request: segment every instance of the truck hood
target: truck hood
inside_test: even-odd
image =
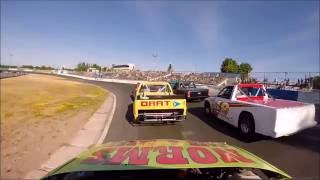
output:
[[[59,174],[83,171],[107,171],[120,170],[124,171],[129,170],[167,169],[176,169],[180,168],[184,169],[189,168],[219,168],[230,167],[255,168],[273,172],[284,178],[291,178],[289,175],[256,156],[240,148],[223,143],[206,142],[202,142],[183,140],[174,140],[161,139],[157,140],[145,140],[129,141],[111,142],[92,148],[49,173],[47,177]]]

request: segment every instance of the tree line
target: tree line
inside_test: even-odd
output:
[[[226,73],[234,73],[245,74],[249,74],[253,69],[249,63],[245,63],[237,64],[239,63],[235,60],[231,58],[226,58],[222,63],[220,68],[221,72]]]
[[[239,63],[235,60],[231,58],[226,58],[222,63],[220,69],[221,72],[226,73],[236,73],[241,75],[241,79],[246,82],[251,81],[254,79],[250,79],[249,74],[253,69],[251,65],[248,63],[243,63],[237,64]]]
[[[90,68],[95,68],[100,71],[102,72],[106,72],[111,70],[111,69],[107,67],[103,67],[97,64],[92,64],[84,62],[80,62],[80,64],[79,62],[74,70],[77,71],[86,71]]]
[[[83,62],[79,63],[78,63],[75,69],[77,71],[86,71],[90,68],[95,68],[100,71],[101,70],[101,66],[100,66],[96,64],[91,64]]]
[[[45,65],[40,66],[26,65],[19,66],[13,65],[0,65],[1,68],[20,68],[18,67],[23,68],[29,69],[42,70],[53,70],[56,69],[50,66],[43,66]]]

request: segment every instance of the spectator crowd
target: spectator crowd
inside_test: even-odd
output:
[[[129,71],[107,72],[100,73],[84,72],[72,72],[79,75],[83,75],[93,77],[100,78],[113,79],[134,80],[138,80],[159,81],[169,81],[174,80],[193,81],[199,84],[215,85],[225,79],[224,75],[220,73],[203,73],[181,72],[176,72],[170,73],[163,71],[141,71],[138,70],[134,71]]]

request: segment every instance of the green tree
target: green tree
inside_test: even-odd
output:
[[[101,66],[97,65],[98,64],[94,64],[90,67],[95,68],[98,70],[101,70]]]
[[[21,67],[23,68],[34,69],[34,66],[30,65],[22,65]]]
[[[242,74],[241,75],[241,79],[243,82],[247,82],[250,81],[249,74],[252,70],[252,68],[250,64],[246,63],[241,63],[239,66],[238,73]]]
[[[235,62],[237,61],[231,58],[227,58],[222,62],[220,70],[222,71],[220,72],[227,73],[238,73],[238,71],[239,67],[237,62]]]
[[[78,63],[76,69],[74,70],[79,71],[87,71],[88,67],[89,69],[89,64],[84,62],[80,62],[82,63]]]
[[[239,65],[239,69],[238,72],[242,74],[247,74],[251,72],[252,70],[252,68],[250,64],[246,63],[242,63]]]
[[[3,68],[17,68],[17,66],[13,65],[4,65],[0,64],[0,67]]]

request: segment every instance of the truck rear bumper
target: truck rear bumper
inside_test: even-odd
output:
[[[190,97],[186,97],[186,99],[191,100],[204,99],[210,96],[192,96]]]
[[[285,136],[289,136],[297,133],[306,129],[311,128],[317,125],[317,124],[318,123],[315,122],[311,123],[303,127],[298,128],[300,129],[296,129],[289,131],[284,132],[282,131],[274,131],[272,136],[271,134],[271,137],[276,138],[282,137]]]
[[[317,125],[317,123],[315,120],[315,108],[313,104],[309,104],[301,107],[288,108],[282,109],[277,109],[277,115],[275,125],[275,129],[274,129],[272,137],[277,138],[277,137],[286,136],[296,133],[303,130]]]
[[[170,121],[172,122],[177,121],[175,122],[184,121],[186,118],[186,116],[177,112],[158,112],[160,113],[153,112],[151,113],[146,112],[142,113],[139,113],[138,116],[137,121],[142,122],[166,122]]]

